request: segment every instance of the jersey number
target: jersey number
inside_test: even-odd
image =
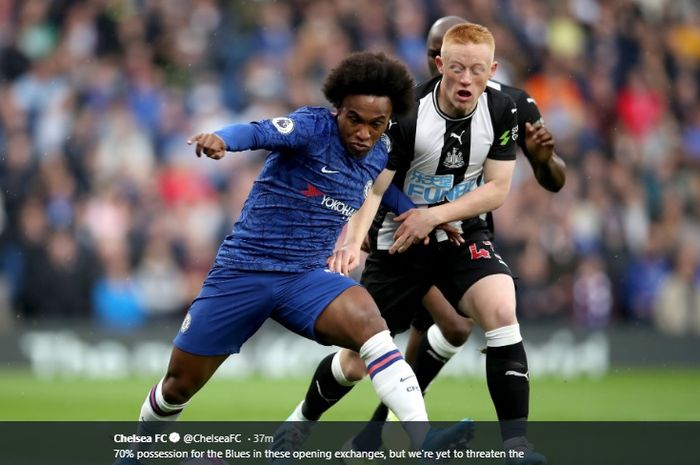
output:
[[[473,260],[481,259],[483,258],[490,259],[491,255],[489,251],[485,249],[479,249],[477,248],[477,244],[474,243],[469,246],[472,261]],[[487,245],[486,241],[484,244]]]

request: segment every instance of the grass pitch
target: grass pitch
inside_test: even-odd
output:
[[[700,421],[700,370],[627,369],[614,371],[601,379],[574,379],[570,380],[536,379],[531,380],[531,421]],[[0,370],[0,421],[66,420],[71,421],[105,420],[118,421],[135,420],[146,393],[157,379],[94,380],[66,379],[41,380],[26,372]],[[213,420],[224,421],[283,420],[304,396],[309,378],[285,379],[263,379],[257,378],[241,380],[219,379],[215,376],[193,400],[180,419],[187,421]],[[431,420],[451,420],[466,417],[481,421],[496,420],[484,379],[442,377],[434,382],[425,398]],[[377,402],[369,381],[365,380],[323,418],[329,420],[363,420],[368,418]]]

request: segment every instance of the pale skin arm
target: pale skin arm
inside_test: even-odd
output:
[[[341,247],[336,249],[327,261],[328,268],[333,271],[346,275],[359,265],[360,254],[362,243],[368,232],[381,202],[382,196],[392,181],[395,171],[385,169],[380,174],[375,181],[363,204],[359,210],[353,214],[348,223],[345,234],[345,239]]]
[[[395,241],[389,251],[390,253],[403,252],[415,243],[424,240],[427,236],[437,225],[463,219],[473,218],[479,215],[496,209],[502,205],[509,191],[513,172],[515,165],[515,160],[506,161],[487,159],[484,165],[484,175],[485,183],[453,202],[430,208],[412,209],[395,218],[395,221],[403,221],[395,234]]]

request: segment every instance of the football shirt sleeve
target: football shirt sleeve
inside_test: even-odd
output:
[[[522,135],[517,142],[524,154],[529,158],[531,158],[526,146],[525,127],[526,123],[534,124],[542,120],[541,113],[535,101],[528,93],[523,90],[522,89],[516,103],[517,109],[519,134]]]
[[[292,150],[306,147],[312,140],[317,130],[316,115],[310,108],[302,108],[287,116],[274,118],[257,122],[230,125],[214,132],[218,136],[222,138],[228,151],[236,151],[265,149],[270,151],[281,150]]]
[[[498,117],[494,118],[494,139],[487,158],[499,160],[513,160],[517,157],[515,149],[518,136],[518,127],[517,110],[513,101],[503,93],[502,108]]]
[[[398,215],[399,215],[411,209],[416,207],[416,206],[405,193],[398,188],[394,183],[391,183],[385,192],[381,200],[381,206]]]
[[[397,119],[392,118],[386,133],[390,142],[389,153],[389,157],[386,168],[395,171],[399,169],[406,164],[406,162],[412,158],[410,155],[413,151],[413,147],[409,142],[409,138],[406,133],[410,131],[410,125],[405,118]],[[415,124],[413,128],[415,132]]]

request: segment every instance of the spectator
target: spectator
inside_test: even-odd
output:
[[[661,284],[654,311],[654,322],[657,328],[665,333],[678,336],[688,334],[700,335],[700,268],[698,264],[698,253],[692,244],[685,243],[676,252],[673,268]]]
[[[233,223],[264,155],[230,159],[220,164],[194,163],[184,143],[186,137],[235,120],[247,121],[280,115],[305,104],[324,104],[317,81],[352,49],[374,49],[400,55],[422,79],[424,28],[439,16],[457,14],[487,25],[497,36],[497,56],[508,79],[527,88],[540,107],[568,168],[567,184],[556,198],[534,187],[518,166],[508,202],[496,214],[498,246],[522,278],[522,298],[555,302],[546,315],[524,315],[531,319],[572,319],[586,325],[601,326],[618,322],[656,321],[676,293],[682,267],[670,245],[680,243],[700,247],[700,4],[692,0],[548,2],[542,0],[462,1],[397,0],[387,3],[362,0],[243,2],[200,0],[129,2],[54,2],[7,0],[0,4],[0,187],[1,191],[0,280],[6,282],[14,312],[33,319],[64,312],[41,300],[45,290],[60,292],[50,280],[37,281],[37,272],[68,276],[82,268],[82,257],[97,257],[100,295],[112,298],[69,304],[79,314],[107,315],[102,322],[142,324],[161,312],[178,312],[199,288],[223,230]],[[184,294],[153,313],[157,305],[138,290],[164,285],[163,275],[183,280]],[[120,244],[117,256],[97,252],[114,243]],[[602,275],[609,279],[609,298],[592,289],[604,289]],[[158,229],[161,244],[153,245],[152,228]],[[661,31],[658,41],[647,33],[651,30]]]

